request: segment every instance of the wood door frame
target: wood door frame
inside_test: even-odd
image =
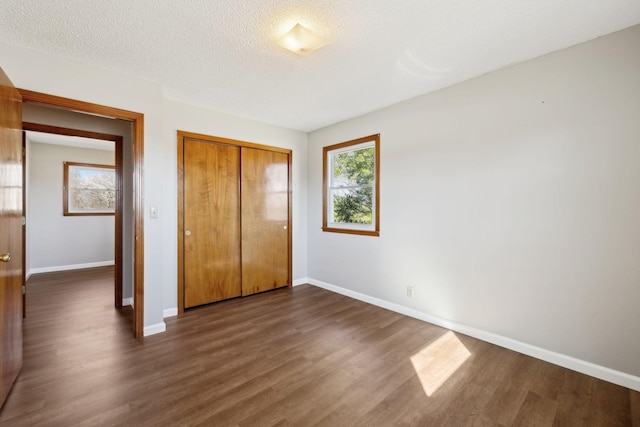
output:
[[[26,283],[27,279],[26,264],[26,207],[27,203],[26,198],[26,184],[27,180],[26,161],[26,135],[23,127],[22,136],[22,283],[23,287],[22,300],[22,315],[23,319],[26,318]]]
[[[134,272],[133,295],[134,304],[133,327],[133,333],[136,338],[143,337],[144,333],[144,205],[143,191],[144,137],[144,114],[102,105],[51,95],[19,88],[18,90],[22,97],[24,102],[30,102],[52,107],[132,122],[133,126],[133,190],[134,198],[133,202],[134,214],[134,259],[133,268]]]
[[[119,135],[114,135],[90,131],[26,122],[23,121],[22,126],[24,136],[26,131],[32,131],[60,135],[81,137],[114,142],[115,146],[116,201],[114,217],[115,222],[114,251],[114,305],[117,309],[122,307],[123,283],[122,277],[123,269],[122,261],[123,243],[123,137]],[[26,256],[26,240],[23,249]],[[26,233],[27,224],[23,228],[23,233]],[[23,168],[25,168],[24,159],[23,155]],[[23,189],[24,194],[26,191],[26,185]],[[25,273],[25,285],[26,283],[26,270]],[[26,310],[26,303],[23,308]]]
[[[178,247],[177,251],[178,265],[178,298],[177,305],[179,314],[184,312],[184,261],[183,257],[184,245],[184,167],[184,143],[185,139],[190,139],[239,147],[245,147],[287,154],[288,158],[288,260],[288,287],[292,286],[292,199],[292,150],[284,148],[231,139],[178,130],[177,133],[177,169],[178,191],[178,222],[177,233]]]

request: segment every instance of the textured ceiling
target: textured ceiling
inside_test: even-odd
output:
[[[640,23],[640,0],[228,0],[1,0],[0,5],[0,40],[132,74],[161,84],[167,98],[303,131],[310,131],[519,62]],[[306,57],[297,56],[276,45],[275,41],[293,26],[297,21],[330,40],[330,44]]]
[[[73,136],[45,133],[33,131],[27,131],[26,133],[27,139],[32,142],[44,144],[63,145],[78,148],[84,148],[109,151],[115,151],[115,145],[113,141],[97,140],[96,139]]]

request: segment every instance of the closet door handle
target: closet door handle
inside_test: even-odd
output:
[[[5,262],[9,262],[11,258],[11,254],[10,253],[7,253],[0,255],[0,261]]]
[[[186,236],[190,236],[191,235],[191,231],[190,230],[186,230],[185,233]]]

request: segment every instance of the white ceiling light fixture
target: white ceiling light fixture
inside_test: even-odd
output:
[[[329,43],[328,41],[313,32],[299,23],[297,23],[294,27],[281,38],[277,42],[279,45],[301,56],[305,56],[322,47]]]

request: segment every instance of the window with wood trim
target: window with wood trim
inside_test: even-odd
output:
[[[115,215],[116,193],[116,182],[115,167],[110,165],[103,165],[68,162],[64,162],[64,185],[63,194],[64,216]]]
[[[379,223],[379,193],[380,135],[377,134],[323,148],[323,231],[378,236],[380,228]]]

